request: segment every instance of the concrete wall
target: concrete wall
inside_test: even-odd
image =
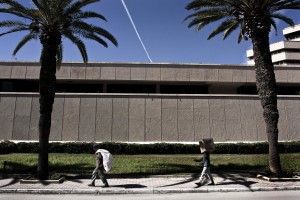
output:
[[[52,118],[51,141],[106,141],[139,142],[160,141],[189,142],[197,141],[205,137],[213,137],[217,142],[232,141],[266,141],[265,129],[260,102],[257,96],[193,95],[161,95],[95,94],[56,94]],[[0,140],[38,140],[38,127],[39,109],[38,94],[26,94],[0,93]],[[280,96],[278,100],[278,108],[280,112],[279,131],[279,140],[283,141],[300,140],[300,102],[300,96]]]
[[[245,65],[208,65],[186,64],[176,64],[164,63],[160,64],[130,63],[91,63],[87,64],[75,63],[64,63],[61,68],[57,73],[57,80],[88,81],[125,81],[162,82],[176,82],[178,85],[180,82],[191,83],[196,83],[223,84],[234,84],[255,83],[255,72],[253,66]],[[38,63],[20,62],[0,62],[0,79],[33,79],[38,80],[40,67]],[[277,66],[275,69],[276,78],[278,83],[300,83],[300,67],[287,66],[281,67]]]

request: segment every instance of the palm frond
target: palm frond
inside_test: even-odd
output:
[[[107,48],[108,46],[108,44],[102,39],[96,35],[94,34],[89,34],[91,35],[86,35],[88,36],[84,37],[95,41]]]
[[[294,21],[290,18],[283,15],[279,13],[274,13],[273,15],[272,13],[272,18],[279,19],[283,21],[291,26],[294,26]],[[274,23],[273,26],[274,28]]]
[[[84,33],[88,32],[91,33],[95,33],[103,37],[104,37],[109,40],[116,46],[118,46],[118,42],[117,41],[114,37],[114,36],[104,29],[100,27],[91,25],[92,24],[88,24],[85,22],[77,20],[78,21],[73,22],[72,25],[73,27],[78,29],[79,30],[86,32]]]
[[[27,27],[16,27],[18,28],[14,28],[6,32],[0,34],[0,37],[5,35],[8,34],[22,31],[26,31],[30,29]]]
[[[190,20],[188,27],[190,28],[195,26],[197,31],[210,24],[213,22],[221,21],[221,24],[209,35],[208,39],[209,39],[223,32],[224,34],[223,39],[225,39],[236,29],[241,28],[238,37],[238,43],[243,39],[247,40],[255,31],[257,33],[263,29],[269,32],[272,26],[277,31],[276,23],[274,19],[278,19],[292,26],[294,25],[293,20],[283,15],[278,13],[278,11],[289,9],[300,9],[300,0],[221,0],[194,0],[186,6],[186,9],[194,12],[185,17],[184,21]]]
[[[93,12],[81,12],[83,13],[78,13],[74,19],[81,19],[94,18],[103,19],[101,20],[107,21],[105,17],[103,15]]]
[[[239,25],[239,23],[237,22],[233,23],[232,23],[230,27],[226,30],[224,31],[223,40],[225,40],[231,33],[237,29],[238,29]]]
[[[86,50],[85,44],[83,42],[80,38],[75,36],[70,32],[66,32],[65,35],[65,37],[69,39],[72,43],[76,45],[80,52],[83,60],[85,63],[88,62],[88,56]]]
[[[32,15],[32,10],[28,8],[25,7],[21,4],[16,1],[12,0],[3,0],[3,3],[9,6],[9,7],[0,9],[0,12],[5,13],[16,15],[16,16],[28,19],[33,19]]]
[[[222,1],[214,0],[194,0],[185,7],[188,10],[200,10],[198,9],[213,7],[220,6],[222,5]]]
[[[229,19],[223,22],[209,35],[208,40],[217,35],[224,32],[232,27],[232,25],[233,23],[236,27],[236,20],[234,19]]]
[[[89,5],[93,3],[99,2],[101,0],[80,0],[82,1],[78,1],[69,6],[65,11],[66,14],[69,15],[74,13],[78,13],[78,11],[85,6]]]
[[[15,21],[7,20],[9,21],[4,21],[0,22],[0,27],[23,27],[28,25],[26,24],[21,21]]]
[[[33,39],[32,35],[30,34],[29,34],[25,36],[17,45],[13,52],[13,56],[15,56],[20,49],[28,42],[32,39]]]
[[[39,14],[39,15],[41,18],[44,24],[46,24],[50,22],[51,20],[49,14],[49,9],[46,8],[49,8],[45,5],[46,3],[44,4],[40,1],[36,0],[32,0],[32,1],[37,8],[36,10]]]

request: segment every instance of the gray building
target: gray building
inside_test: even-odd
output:
[[[72,63],[64,63],[57,73],[57,91],[52,118],[51,141],[104,141],[127,142],[194,142],[206,137],[213,137],[217,142],[258,141],[266,141],[265,128],[260,102],[255,90],[255,76],[254,67],[250,65],[209,65],[158,63],[151,64],[139,63],[92,63],[88,64]],[[0,62],[0,140],[13,140],[38,141],[38,134],[39,102],[38,83],[40,65],[36,62]],[[300,98],[299,94],[300,82],[300,66],[290,66],[275,66],[276,77],[278,84],[278,108],[280,113],[279,126],[279,141],[300,141]]]
[[[286,40],[287,41],[281,41],[270,45],[270,49],[272,56],[272,62],[276,65],[300,65],[300,25],[296,25],[296,26],[283,29],[283,35],[285,36]],[[247,56],[249,59],[248,64],[254,64],[253,50],[248,50],[247,52]]]

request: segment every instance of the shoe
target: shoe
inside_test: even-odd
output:
[[[109,187],[109,184],[107,183],[102,187]]]
[[[212,182],[207,185],[216,185],[214,184],[216,183]]]
[[[201,182],[196,182],[195,184],[199,186],[202,186]]]
[[[88,184],[88,186],[94,187],[95,185],[95,183],[92,183]]]

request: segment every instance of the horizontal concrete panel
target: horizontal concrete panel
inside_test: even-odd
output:
[[[13,66],[12,69],[11,78],[14,79],[25,79],[26,77],[26,66],[22,66],[18,65],[19,66]]]
[[[4,79],[9,78],[11,78],[12,68],[12,66],[10,66],[3,64],[0,63],[0,78],[6,78]]]
[[[156,68],[146,68],[146,80],[153,81],[160,81],[161,79],[161,71],[159,67],[154,67]]]
[[[71,79],[79,79],[83,80],[86,79],[85,67],[83,66],[72,66],[71,69]]]
[[[247,70],[243,70],[235,69],[237,70],[233,70],[233,82],[247,82]]]
[[[104,80],[115,80],[116,78],[116,71],[115,67],[110,67],[104,66],[102,67],[101,68],[101,79]]]
[[[276,81],[279,82],[284,82],[282,83],[288,82],[287,71],[282,69],[283,70],[275,70]]]
[[[247,78],[247,82],[250,83],[256,83],[256,77],[254,68],[250,68],[252,69],[247,70],[246,74]]]
[[[119,80],[130,80],[130,68],[129,66],[127,67],[116,67],[116,79]]]
[[[40,66],[27,66],[26,73],[26,79],[39,79],[40,70]]]
[[[191,83],[193,81],[204,81],[205,77],[204,79],[205,70],[202,68],[191,68],[190,73],[191,73],[190,75],[190,79]]]
[[[218,81],[223,82],[232,82],[233,76],[233,70],[231,69],[220,69],[218,75],[219,75],[218,80]]]
[[[204,72],[204,81],[218,81],[218,75],[219,77],[218,73],[218,69],[213,68],[211,69],[205,69]]]
[[[176,79],[176,69],[172,68],[167,68],[163,67],[165,68],[161,68],[161,81],[175,81]]]
[[[160,64],[134,63],[91,63],[87,64],[79,63],[63,63],[56,75],[58,80],[100,80],[127,80],[155,81],[188,82],[201,82],[238,83],[255,83],[255,75],[254,66],[242,65],[213,65],[191,64],[180,64],[164,63]],[[36,62],[14,62],[10,63],[2,62],[0,65],[0,77],[7,79],[38,79],[40,65]],[[275,66],[275,70],[277,81],[281,83],[300,83],[300,72],[299,67],[284,66]]]
[[[71,68],[73,67],[64,65],[62,66],[57,70],[56,75],[57,79],[70,79],[71,77]]]
[[[101,77],[101,72],[100,67],[96,67],[95,66],[91,67],[86,67],[86,80],[99,80]]]
[[[131,75],[131,80],[146,80],[146,69],[141,67],[132,67],[130,73],[131,73],[130,77]]]
[[[295,70],[291,71],[288,71],[287,74],[287,78],[289,83],[299,83],[300,81],[300,70]]]
[[[190,80],[190,68],[175,68],[175,80],[178,81],[184,81],[186,82]]]

